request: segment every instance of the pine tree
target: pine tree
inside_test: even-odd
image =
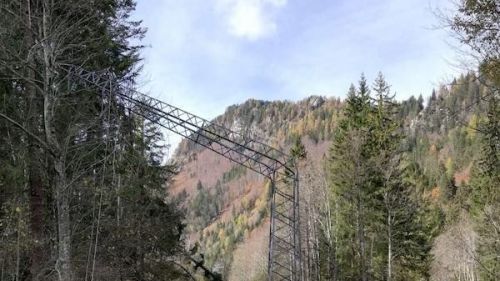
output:
[[[361,78],[358,90],[351,86],[346,103],[343,119],[341,120],[330,151],[329,168],[333,202],[336,242],[337,280],[399,280],[421,278],[426,274],[430,238],[426,233],[420,217],[418,203],[415,199],[415,188],[403,181],[404,170],[401,165],[402,152],[402,121],[398,120],[399,108],[383,75],[379,74],[373,85],[374,95],[372,99],[365,78]]]
[[[337,280],[368,280],[369,266],[366,241],[367,237],[366,229],[369,220],[367,206],[367,202],[371,192],[368,182],[369,175],[366,158],[367,148],[367,140],[366,135],[368,131],[369,115],[372,109],[370,104],[369,91],[366,79],[362,74],[358,90],[352,85],[349,90],[343,117],[336,132],[330,152],[329,168],[334,210],[334,219],[336,223],[335,235],[336,239],[335,251],[337,264],[336,275]]]
[[[290,150],[290,157],[296,161],[304,159],[307,157],[307,152],[300,138],[298,136],[294,138],[292,147]]]
[[[401,163],[403,154],[402,147],[402,121],[397,118],[398,106],[383,76],[380,72],[373,85],[375,93],[373,123],[371,132],[373,141],[372,164],[375,170],[372,174],[377,193],[382,194],[383,204],[373,207],[382,209],[373,211],[382,214],[383,220],[379,223],[385,229],[384,236],[378,237],[379,245],[382,246],[376,254],[375,261],[386,260],[384,266],[379,265],[379,270],[374,269],[374,277],[378,280],[398,280],[423,278],[427,270],[427,264],[420,261],[426,261],[430,247],[419,217],[418,201],[415,200],[415,188],[405,183],[403,175],[404,171]]]

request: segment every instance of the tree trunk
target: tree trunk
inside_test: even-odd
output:
[[[358,240],[360,248],[360,260],[361,280],[363,281],[367,281],[368,279],[367,269],[366,258],[366,243],[365,239],[364,226],[362,214],[362,207],[361,198],[358,198],[359,202],[358,203]]]
[[[335,245],[329,244],[328,247],[328,272],[330,279],[328,280],[337,281],[338,279],[338,268],[336,264],[336,250]]]
[[[51,92],[50,87],[46,86],[44,100],[44,122],[47,141],[55,153],[53,157],[53,163],[55,172],[54,179],[57,210],[58,247],[58,255],[56,263],[56,269],[59,281],[72,281],[71,253],[71,232],[70,209],[70,187],[67,185],[66,176],[65,164],[57,138],[54,134],[55,130],[53,123],[53,107],[55,98],[55,94]],[[50,75],[47,75],[47,81],[50,81]],[[46,72],[50,71],[48,66]]]
[[[21,260],[20,251],[20,235],[21,237],[20,230],[21,232],[20,225],[20,221],[19,214],[17,214],[18,218],[17,229],[16,248],[16,264],[15,277],[15,281],[19,281],[20,279],[20,258]]]
[[[339,208],[338,201],[335,201],[335,208],[333,211],[335,214],[335,222],[332,223],[332,219],[329,219],[328,224],[328,230],[331,242],[330,246],[333,251],[331,254],[332,255],[332,259],[330,267],[330,272],[332,280],[335,281],[339,280],[340,270],[339,266],[337,262],[338,242],[338,228],[336,223],[338,220],[338,212]],[[327,209],[328,217],[330,218],[332,217],[330,205],[328,203]],[[332,245],[333,242],[333,247]]]
[[[27,160],[28,182],[30,190],[30,228],[33,241],[33,246],[31,250],[30,263],[30,273],[32,280],[36,280],[38,274],[41,267],[41,262],[44,260],[42,242],[43,238],[44,212],[43,196],[44,190],[42,176],[42,168],[40,167],[41,153],[37,146],[32,138],[27,138],[27,152],[28,150]],[[27,61],[28,66],[26,69],[26,90],[27,94],[26,107],[27,112],[26,127],[30,132],[38,136],[40,133],[40,127],[38,115],[41,110],[36,98],[37,93],[35,88],[32,84],[35,79],[33,56],[28,56]],[[30,0],[26,0],[24,7],[25,19],[25,32],[24,43],[26,49],[30,49],[34,44],[32,28],[31,11],[31,5]]]
[[[57,97],[58,90],[53,81],[55,72],[53,68],[54,54],[52,43],[50,41],[52,6],[53,2],[49,0],[43,0],[42,32],[43,36],[46,40],[42,42],[43,61],[44,71],[44,83],[43,92],[44,100],[43,109],[45,136],[53,155],[53,164],[55,172],[54,179],[57,210],[58,248],[58,255],[56,263],[56,269],[59,281],[72,281],[71,251],[71,231],[70,208],[70,188],[67,184],[66,177],[65,158],[58,140],[55,134],[56,130],[54,124],[55,112],[54,108],[57,103]]]
[[[387,221],[388,229],[388,251],[387,270],[387,281],[391,281],[392,277],[392,235],[391,218],[389,210],[388,213]]]
[[[72,281],[71,252],[71,230],[70,223],[69,200],[69,196],[64,173],[63,166],[61,159],[56,159],[54,164],[56,172],[55,189],[56,187],[57,214],[58,238],[58,256],[56,264],[56,270],[58,274],[58,281]]]
[[[43,194],[43,184],[39,172],[38,165],[30,164],[29,169],[30,202],[31,215],[31,219],[30,223],[32,239],[33,239],[33,245],[31,250],[30,265],[30,274],[33,280],[35,280],[41,268],[41,264],[44,259],[43,246],[43,226],[44,224],[43,219],[44,215]],[[29,157],[33,158],[35,154],[29,153]],[[36,161],[36,159],[31,159],[30,162]]]
[[[311,239],[310,234],[311,221],[310,214],[310,209],[309,204],[306,208],[306,217],[307,221],[306,230],[306,239],[305,243],[306,247],[306,261],[302,262],[304,263],[305,270],[304,278],[302,279],[306,280],[304,281],[311,280],[311,271],[310,273],[311,265],[311,250],[310,243]]]

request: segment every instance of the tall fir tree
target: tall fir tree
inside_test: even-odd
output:
[[[357,90],[352,84],[349,91],[343,118],[340,122],[331,147],[329,165],[332,196],[336,226],[335,232],[336,240],[335,250],[337,264],[336,275],[337,280],[368,280],[369,266],[367,247],[367,226],[369,222],[367,206],[367,201],[370,196],[370,188],[367,184],[369,176],[366,159],[367,147],[367,136],[370,113],[372,109],[370,102],[368,85],[366,79],[362,76]]]
[[[352,85],[349,91],[343,118],[340,122],[330,150],[329,170],[334,214],[336,242],[337,280],[405,280],[405,278],[424,278],[428,268],[427,258],[429,254],[429,240],[419,216],[414,187],[404,182],[403,177],[404,170],[401,164],[402,152],[402,123],[397,119],[399,108],[383,75],[379,74],[373,85],[374,96],[370,96],[370,92],[366,79],[362,76],[357,91]]]

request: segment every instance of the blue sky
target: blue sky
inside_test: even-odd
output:
[[[144,68],[139,87],[153,96],[209,119],[223,113],[224,109],[231,104],[241,103],[250,98],[269,100],[298,100],[313,94],[320,95],[344,97],[350,84],[357,82],[362,71],[371,82],[379,70],[383,72],[399,99],[419,94],[428,95],[433,87],[457,73],[451,62],[455,60],[455,52],[449,45],[449,39],[445,31],[432,28],[438,23],[431,9],[445,5],[447,0],[139,0],[133,18],[141,19],[148,32],[143,42],[147,47],[141,52],[144,59]]]

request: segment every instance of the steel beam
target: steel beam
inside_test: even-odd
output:
[[[268,276],[270,281],[282,280],[297,281],[302,281],[299,215],[299,196],[298,173],[294,164],[287,154],[264,143],[253,139],[243,132],[235,132],[219,124],[209,121],[169,104],[141,93],[121,83],[113,73],[107,70],[97,71],[87,71],[81,67],[70,65],[61,65],[62,72],[70,84],[70,90],[75,91],[89,88],[98,90],[101,95],[106,95],[113,98],[132,113],[196,143],[232,161],[248,168],[264,176],[270,180],[272,189],[270,201],[271,212],[270,217]]]

